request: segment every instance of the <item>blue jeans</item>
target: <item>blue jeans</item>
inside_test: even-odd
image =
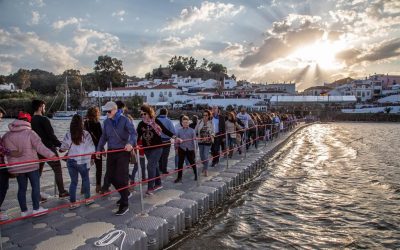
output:
[[[200,158],[202,162],[203,166],[203,170],[207,170],[208,169],[208,165],[209,161],[208,159],[210,155],[210,153],[211,145],[203,144],[199,144],[199,150]]]
[[[146,172],[145,157],[139,156],[139,161],[142,173],[142,181],[146,179]],[[135,181],[135,177],[138,170],[138,163],[135,163],[130,178],[131,181]]]
[[[148,175],[148,179],[152,179],[160,176],[159,163],[159,161],[161,157],[162,152],[162,148],[154,148],[150,149],[145,149],[145,154],[148,162],[147,167]],[[161,184],[161,178],[157,178],[157,179],[149,181],[148,184],[148,190],[152,190],[155,186],[160,186]]]
[[[80,174],[82,179],[82,184],[83,192],[85,196],[85,200],[86,199],[90,198],[90,186],[89,173],[89,169],[87,168],[87,164],[77,164],[77,162],[76,161],[72,159],[68,159],[67,162],[68,171],[70,176],[71,181],[69,189],[70,197],[70,201],[71,203],[76,202],[76,191],[78,183],[78,174]]]
[[[28,210],[26,202],[26,195],[28,180],[29,179],[32,188],[31,199],[32,197],[33,209],[35,210],[39,209],[40,193],[40,177],[39,170],[35,170],[27,173],[18,174],[16,178],[17,178],[18,186],[18,193],[17,195],[19,204],[22,212],[26,212]]]

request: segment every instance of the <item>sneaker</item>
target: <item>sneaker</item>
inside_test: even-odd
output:
[[[182,179],[181,178],[177,178],[174,182],[175,183],[181,183],[182,181]]]
[[[120,207],[119,210],[114,214],[117,216],[121,216],[125,214],[129,211],[129,207],[127,206],[123,207]]]
[[[106,190],[102,190],[98,193],[100,194],[103,194],[111,192],[110,191],[110,189]]]
[[[154,195],[154,189],[150,189],[152,190],[147,190],[145,194],[149,196]]]
[[[80,204],[72,203],[71,204],[69,207],[69,210],[73,210],[80,207]]]
[[[59,194],[59,199],[64,199],[69,198],[70,195],[69,194],[66,190],[65,192]]]
[[[31,211],[28,210],[24,212],[21,212],[21,217],[23,217],[27,216],[31,214]]]
[[[206,178],[208,175],[207,170],[204,170],[203,173]]]
[[[44,207],[39,207],[39,209],[35,210],[32,211],[33,217],[36,217],[44,215],[48,213],[48,209],[42,208]]]
[[[94,199],[88,199],[85,201],[85,205],[88,206],[89,206],[95,202]]]
[[[0,221],[5,221],[9,219],[9,216],[7,214],[0,212]]]
[[[164,187],[162,185],[158,185],[154,187],[154,191],[156,191],[161,189]]]
[[[47,198],[46,198],[42,196],[40,198],[40,202],[39,203],[41,204],[47,202]]]
[[[121,202],[121,199],[120,199],[116,202],[116,206],[117,204],[119,206]],[[133,194],[131,192],[128,197],[129,200],[131,198]]]

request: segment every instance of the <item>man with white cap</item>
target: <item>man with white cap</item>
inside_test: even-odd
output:
[[[107,158],[106,169],[110,183],[117,189],[125,188],[119,191],[121,198],[117,203],[119,208],[115,215],[123,215],[130,210],[128,200],[130,194],[127,188],[129,181],[129,166],[130,152],[136,144],[137,136],[136,131],[131,121],[127,117],[122,114],[123,110],[119,110],[115,102],[109,101],[103,106],[103,110],[107,112],[107,118],[104,122],[103,127],[103,132],[98,144],[97,151],[104,151],[105,144],[107,143],[108,150],[124,150],[107,154]]]

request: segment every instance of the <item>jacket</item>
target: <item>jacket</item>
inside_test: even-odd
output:
[[[46,147],[51,148],[60,147],[61,143],[56,136],[55,137],[54,131],[49,119],[47,117],[39,115],[35,115],[32,117],[31,126],[32,130],[37,133]]]
[[[198,140],[198,144],[202,144],[211,145],[213,142],[213,137],[215,136],[213,122],[212,124],[212,120],[207,121],[207,124],[204,124],[204,120],[202,118],[197,124],[196,128],[195,129],[196,133],[199,137]],[[207,138],[202,140],[201,138]]]
[[[50,158],[55,156],[55,154],[43,144],[41,139],[32,129],[30,123],[25,121],[20,120],[16,120],[8,125],[10,131],[6,133],[3,137],[3,143],[5,147],[12,151],[17,151],[21,152],[21,156],[17,157],[7,156],[8,163],[12,163],[33,160],[38,160],[38,153],[46,158]],[[13,174],[28,173],[39,169],[39,163],[35,163],[16,167],[11,166],[8,171]]]
[[[171,120],[165,115],[159,115],[157,118],[169,131],[175,135],[176,133],[175,128]],[[171,138],[163,133],[161,134],[162,142],[169,142]]]

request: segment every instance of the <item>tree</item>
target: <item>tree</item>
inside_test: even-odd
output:
[[[227,72],[227,71],[226,67],[221,64],[211,62],[208,64],[208,68],[211,72],[218,73],[222,73],[226,74]]]
[[[192,57],[191,56],[188,60],[188,70],[191,71],[195,70],[197,66],[197,60],[196,60]]]
[[[205,70],[207,70],[207,68],[209,61],[207,59],[203,58],[202,61],[202,65],[201,63],[200,69]]]
[[[30,77],[30,71],[25,69],[19,69],[14,75],[13,80],[18,88],[25,90],[26,89],[31,86]]]
[[[145,78],[148,80],[152,78],[152,74],[149,72],[148,71],[145,75]]]
[[[107,55],[103,55],[105,56],[99,56],[97,60],[95,61],[95,65],[94,69],[96,74],[96,78],[97,82],[100,87],[100,88],[105,89],[109,86],[110,82],[115,86],[123,86],[123,77],[125,74],[125,72],[123,72],[123,68],[122,61],[117,59],[118,58],[113,58]]]
[[[236,81],[236,77],[233,73],[230,78]]]

